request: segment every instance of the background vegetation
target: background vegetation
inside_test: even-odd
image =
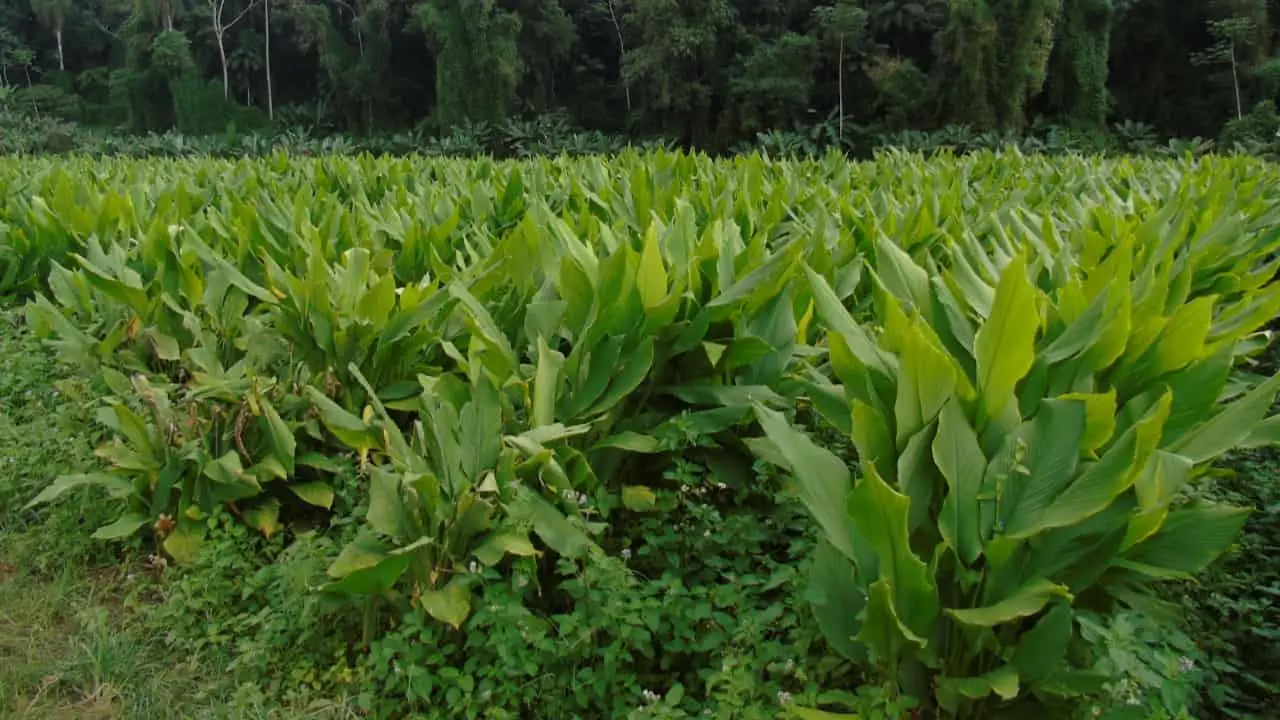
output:
[[[1032,135],[1054,147],[1103,148],[1111,135],[1127,150],[1163,143],[1170,137],[1204,137],[1257,152],[1273,149],[1280,124],[1273,107],[1280,89],[1280,59],[1275,54],[1277,4],[1266,0],[840,0],[637,0],[2,0],[0,9],[0,102],[10,113],[135,133],[240,134],[278,127],[361,138],[401,134],[369,150],[420,149],[428,138],[456,136],[444,149],[465,152],[491,132],[528,145],[553,129],[556,148],[582,152],[611,138],[657,140],[722,153],[748,143],[791,152],[837,147],[865,151],[881,144],[922,144],[910,134],[956,127],[946,145],[965,145],[988,133]],[[558,120],[555,128],[519,122],[549,115]],[[56,135],[38,149],[64,149],[63,131]],[[2,143],[16,122],[6,116]]]

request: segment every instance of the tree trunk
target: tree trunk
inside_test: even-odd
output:
[[[270,16],[269,9],[271,0],[264,0],[265,69],[265,73],[267,97],[267,107],[269,120],[274,120],[274,105],[272,84],[271,61],[271,56],[270,52],[271,44]]]
[[[614,8],[613,0],[609,0],[608,5],[612,22],[614,26],[618,38],[620,51],[619,62],[619,72],[621,76],[622,60],[626,53],[626,49],[625,42],[621,27]],[[630,86],[624,80],[624,91],[628,117],[628,126],[630,124],[632,109],[632,100]]]
[[[215,31],[222,71],[224,90],[224,99],[229,99],[229,75],[228,62],[225,48],[224,35],[224,31]]]
[[[65,71],[64,51],[63,42],[63,36],[62,29],[59,28],[54,32],[57,44],[57,53],[60,71]]]
[[[839,39],[838,66],[838,138],[843,152],[843,130],[845,114],[844,87],[843,79],[844,59],[844,36],[842,32]]]
[[[1238,119],[1243,119],[1243,111],[1240,87],[1237,71],[1237,64],[1235,52],[1235,45],[1232,41],[1230,48],[1231,56],[1230,54],[1234,92]]]

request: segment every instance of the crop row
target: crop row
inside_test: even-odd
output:
[[[49,501],[77,486],[99,485],[124,502],[121,518],[96,532],[103,539],[147,533],[179,562],[199,553],[208,516],[226,506],[267,536],[316,522],[335,506],[336,477],[357,477],[364,528],[333,565],[326,593],[407,598],[443,623],[465,626],[478,563],[500,569],[612,551],[597,541],[613,516],[654,510],[649,479],[677,457],[695,454],[728,483],[748,483],[756,459],[789,472],[822,537],[812,571],[816,615],[832,649],[935,705],[967,716],[1017,702],[1051,703],[1100,691],[1103,680],[1080,667],[1072,608],[1129,604],[1153,582],[1193,576],[1230,545],[1245,517],[1237,508],[1183,502],[1183,491],[1224,451],[1273,442],[1279,426],[1266,416],[1280,383],[1249,370],[1280,304],[1275,278],[1280,186],[1273,167],[1241,158],[1175,162],[982,155],[928,162],[903,154],[855,165],[836,158],[802,164],[638,154],[615,158],[519,162],[352,159],[175,162],[2,160],[0,168],[0,292],[31,296],[27,319],[65,356],[95,373],[106,393],[98,416],[113,438],[98,450],[104,471],[58,478],[32,504]]]

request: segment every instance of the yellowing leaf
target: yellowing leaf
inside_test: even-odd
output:
[[[988,418],[998,416],[1008,402],[1012,400],[1016,385],[1030,370],[1034,360],[1035,339],[1040,326],[1037,291],[1028,280],[1024,257],[1018,255],[1005,268],[997,286],[994,304],[990,315],[977,332],[976,343],[978,386]]]
[[[514,532],[500,532],[492,535],[483,542],[474,552],[475,556],[484,564],[490,566],[497,564],[506,554],[510,554],[522,557],[532,557],[542,554],[535,549],[527,535]]]
[[[244,509],[243,514],[244,520],[252,527],[257,530],[265,537],[269,539],[278,532],[282,527],[279,521],[280,505],[278,500],[272,498],[265,501]]]
[[[335,495],[331,486],[324,482],[314,481],[305,483],[296,483],[288,485],[289,490],[306,503],[310,505],[327,509],[331,509]]]
[[[1105,393],[1072,393],[1061,396],[1065,400],[1073,400],[1083,402],[1085,409],[1085,430],[1078,447],[1082,453],[1092,455],[1113,436],[1116,426],[1116,391],[1112,389]]]
[[[645,486],[633,485],[622,488],[622,500],[624,507],[634,512],[645,512],[655,509],[657,502],[657,497],[651,489]]]
[[[203,534],[200,530],[192,528],[190,524],[180,522],[178,527],[175,531],[165,538],[162,544],[163,549],[179,564],[186,564],[195,560],[203,543]]]
[[[657,224],[653,222],[646,233],[636,278],[636,284],[643,304],[646,310],[655,308],[663,304],[668,292],[668,277],[661,255]]]

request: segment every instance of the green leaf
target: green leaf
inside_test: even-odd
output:
[[[371,528],[382,535],[401,540],[413,539],[417,534],[412,518],[401,494],[401,476],[380,468],[374,468],[370,479],[368,521]]]
[[[1072,358],[1089,349],[1101,336],[1104,325],[1102,320],[1108,301],[1108,294],[1104,293],[1097,296],[1087,310],[1075,320],[1040,353],[1041,359],[1048,364],[1056,364]]]
[[[928,643],[928,637],[919,635],[906,624],[899,615],[890,581],[883,577],[869,586],[866,608],[857,641],[866,646],[877,663],[889,667],[898,667],[907,642],[923,649]]]
[[[433,617],[452,626],[456,629],[460,628],[470,614],[471,592],[463,581],[455,577],[443,590],[427,590],[420,593],[419,601],[424,610]]]
[[[296,483],[288,485],[289,490],[306,503],[310,505],[331,510],[335,495],[333,488],[327,483],[320,481],[314,481],[305,483]]]
[[[668,292],[668,277],[662,259],[659,244],[657,221],[651,223],[645,235],[644,244],[636,277],[636,285],[646,310],[655,308],[663,304]]]
[[[866,649],[855,640],[861,630],[861,615],[867,601],[867,589],[865,583],[859,582],[854,564],[825,540],[820,540],[816,549],[805,590],[805,597],[813,607],[819,627],[831,648],[848,660],[861,662],[866,660]]]
[[[47,487],[24,506],[25,511],[55,499],[73,488],[87,486],[96,486],[105,488],[113,497],[126,497],[134,492],[134,487],[128,480],[122,477],[103,473],[92,473],[88,474],[76,474],[59,476]]]
[[[956,693],[968,699],[977,700],[985,698],[994,693],[1004,700],[1011,700],[1017,696],[1019,691],[1019,679],[1017,669],[1010,665],[1004,665],[982,676],[966,678],[940,677],[938,682],[941,691]]]
[[[948,490],[938,521],[943,538],[966,564],[973,564],[982,553],[983,540],[980,528],[980,511],[978,498],[987,464],[976,434],[966,419],[957,401],[954,399],[943,408],[939,418],[938,429],[932,444],[933,456],[938,468],[947,482]]]
[[[138,530],[148,524],[150,520],[147,516],[134,512],[129,512],[109,524],[102,527],[93,533],[92,538],[100,540],[110,540],[124,538],[132,535]]]
[[[1264,382],[1242,397],[1231,403],[1213,418],[1189,431],[1169,449],[1188,458],[1197,464],[1213,459],[1245,442],[1269,410],[1280,387],[1280,374]]]
[[[549,348],[540,335],[536,340],[538,357],[533,396],[533,406],[531,410],[531,419],[534,428],[555,423],[555,408],[559,395],[559,385],[561,372],[565,359],[563,355]]]
[[[1280,444],[1280,414],[1266,419],[1260,423],[1251,431],[1249,435],[1239,446],[1244,449],[1253,449],[1271,446]]]
[[[883,476],[890,478],[896,476],[895,460],[896,452],[892,433],[883,414],[870,405],[855,398],[852,402],[852,438],[863,462],[874,462]]]
[[[823,277],[806,266],[805,271],[809,280],[818,314],[832,333],[840,336],[846,346],[861,363],[875,371],[885,375],[891,374],[891,362],[877,346],[870,336],[852,317]]]
[[[850,561],[856,561],[846,504],[852,488],[851,475],[846,465],[832,453],[816,445],[805,435],[791,426],[780,413],[757,404],[756,413],[762,428],[770,440],[786,460],[798,482],[800,498],[823,530],[825,538]]]
[[[1062,400],[1078,401],[1084,404],[1085,420],[1085,427],[1079,446],[1081,452],[1091,455],[1111,439],[1116,429],[1117,396],[1114,388],[1103,394],[1093,393],[1071,393],[1060,396]]]
[[[1179,307],[1170,318],[1155,346],[1151,348],[1148,375],[1153,377],[1182,369],[1201,357],[1213,318],[1214,305],[1216,298],[1212,296],[1200,296]]]
[[[353,449],[362,451],[378,446],[378,439],[373,429],[360,418],[335,403],[314,387],[308,386],[305,393],[319,412],[321,421],[339,441]]]
[[[1246,509],[1208,503],[1200,503],[1186,508],[1171,511],[1158,533],[1129,549],[1124,555],[1128,560],[1167,570],[1190,574],[1200,573],[1236,540],[1250,512]]]
[[[654,359],[655,348],[653,338],[647,336],[641,343],[623,362],[620,368],[612,368],[613,379],[604,395],[592,405],[586,414],[593,416],[607,412],[637,388],[649,375]]]
[[[1011,476],[1003,480],[1001,504],[1005,533],[1016,534],[1033,527],[1044,511],[1071,481],[1077,471],[1080,448],[1086,435],[1088,403],[1073,400],[1056,399],[1044,401],[1029,425],[1022,426],[1026,434],[1013,437],[1013,441],[1025,440],[1027,457],[1021,459],[1027,470],[1026,476]]]
[[[653,437],[631,431],[625,431],[602,440],[594,445],[591,449],[616,448],[644,454],[651,454],[661,452],[661,447],[659,441]]]
[[[1055,673],[1064,660],[1073,632],[1073,614],[1069,603],[1060,602],[1055,604],[1033,627],[1019,638],[1011,663],[1022,677],[1034,681],[1049,677]]]
[[[786,710],[792,715],[800,720],[858,720],[860,716],[855,714],[839,713],[832,712],[809,708],[795,707],[791,707]]]
[[[886,289],[902,301],[908,302],[922,313],[930,307],[930,285],[928,273],[916,263],[909,254],[882,233],[878,233],[874,240],[876,272]]]
[[[1008,597],[990,606],[970,609],[949,608],[944,612],[964,624],[979,627],[993,627],[1038,613],[1054,597],[1070,598],[1070,594],[1065,586],[1059,585],[1043,578],[1036,578],[1029,581]]]
[[[263,414],[267,421],[268,430],[273,448],[278,458],[282,463],[289,474],[293,474],[295,470],[296,441],[292,432],[269,401],[264,397],[259,399]]]
[[[927,337],[920,324],[913,322],[906,326],[906,318],[897,310],[902,326],[891,320],[886,321],[886,337],[890,334],[890,324],[900,329],[895,339],[902,344],[897,350],[902,362],[894,408],[898,444],[901,445],[932,421],[955,394],[957,387],[957,370],[950,356]]]
[[[1017,384],[1029,372],[1034,361],[1035,340],[1040,324],[1036,291],[1027,278],[1025,259],[1020,254],[1006,266],[997,285],[995,301],[990,315],[977,332],[976,341],[978,388],[983,399],[987,417],[997,417],[1011,399]]]
[[[413,557],[409,554],[388,555],[372,565],[349,572],[338,580],[321,586],[321,590],[329,593],[374,596],[383,594],[391,590],[410,565]],[[343,560],[340,554],[339,561]]]
[[[151,341],[154,352],[159,359],[172,362],[180,359],[180,348],[176,339],[155,329],[151,329],[146,333]]]
[[[407,569],[412,559],[411,553],[389,554],[391,548],[369,533],[363,533],[347,545],[327,571],[328,576],[339,579],[322,587],[327,592],[362,595],[379,595],[391,589],[397,580]]]
[[[663,388],[663,391],[691,404],[706,406],[729,406],[750,407],[758,403],[786,403],[783,398],[767,386],[721,385],[684,385]]]
[[[909,499],[891,488],[880,477],[872,464],[863,467],[866,475],[847,496],[847,522],[857,530],[857,542],[864,542],[872,548],[878,561],[880,577],[892,591],[892,611],[918,639],[932,638],[939,611],[938,589],[927,565],[911,551],[908,531]]]
[[[528,488],[520,488],[516,498],[509,509],[512,520],[527,522],[531,524],[536,534],[550,547],[560,555],[571,558],[581,557],[596,547],[593,542],[580,530],[573,525],[561,512],[540,496]]]
[[[1018,535],[1025,537],[1033,530],[1070,526],[1101,512],[1136,481],[1159,440],[1170,408],[1171,394],[1166,391],[1152,409],[1138,422],[1134,424],[1100,460],[1088,467],[1052,501],[1030,528],[1019,531]],[[1011,528],[1008,534],[1015,535]]]
[[[510,554],[522,557],[533,557],[541,554],[533,545],[526,534],[509,531],[503,531],[491,535],[475,549],[474,554],[482,563],[488,566],[493,566],[502,560],[505,555]]]
[[[359,570],[370,568],[376,565],[388,556],[391,547],[369,532],[362,532],[357,538],[345,546],[339,556],[328,569],[327,573],[330,577],[341,578]]]
[[[649,512],[657,507],[657,497],[651,489],[645,486],[637,485],[623,486],[621,496],[624,507],[633,512]]]
[[[395,306],[396,296],[396,286],[394,274],[388,273],[382,277],[360,297],[357,307],[357,313],[359,317],[373,324],[376,329],[380,329],[385,325]]]

